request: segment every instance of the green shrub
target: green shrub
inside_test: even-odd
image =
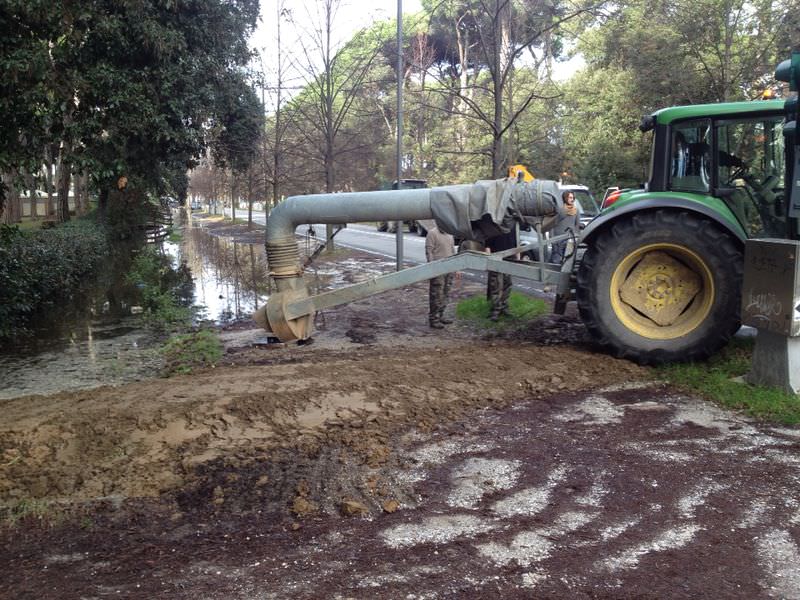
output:
[[[192,333],[174,336],[168,340],[162,351],[165,359],[165,375],[176,373],[183,374],[192,372],[193,368],[203,368],[215,365],[222,356],[223,346],[215,332],[208,330],[202,330]]]
[[[94,280],[89,276],[108,253],[108,243],[104,230],[91,220],[81,219],[71,221],[51,229],[22,232],[16,227],[0,226],[0,339],[11,338],[26,333],[31,320],[36,314],[57,304],[69,302]]]
[[[175,329],[190,326],[194,314],[191,304],[191,275],[183,264],[178,270],[172,269],[170,257],[162,254],[154,247],[144,247],[134,258],[126,278],[127,282],[135,287],[138,301],[142,308],[145,321],[151,326],[158,329]]]

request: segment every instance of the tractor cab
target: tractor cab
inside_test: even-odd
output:
[[[757,101],[755,102],[675,107],[658,111],[643,121],[642,130],[655,130],[651,159],[651,176],[647,186],[647,193],[664,194],[700,203],[722,215],[732,214],[736,223],[731,224],[745,237],[788,237],[788,211],[784,196],[784,166],[783,103],[779,101]],[[717,206],[720,201],[727,211]]]

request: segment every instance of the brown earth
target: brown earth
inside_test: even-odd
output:
[[[222,365],[199,373],[120,386],[3,401],[0,434],[0,500],[8,518],[0,533],[0,598],[217,598],[742,597],[800,598],[800,457],[800,431],[757,424],[652,382],[651,371],[592,351],[577,316],[545,317],[533,326],[490,334],[462,321],[442,332],[426,328],[426,288],[419,285],[320,314],[313,344],[262,344],[262,334],[242,325],[222,333],[228,348]],[[465,281],[456,296],[482,292],[481,283]],[[342,269],[347,281],[362,276],[349,257]]]

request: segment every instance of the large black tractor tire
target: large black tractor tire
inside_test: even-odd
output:
[[[704,359],[724,346],[740,326],[740,305],[743,257],[734,239],[709,220],[686,212],[663,209],[624,217],[596,235],[583,256],[577,276],[577,299],[581,317],[593,337],[616,356],[647,364]]]

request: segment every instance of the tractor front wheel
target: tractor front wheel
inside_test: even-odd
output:
[[[740,300],[743,258],[733,238],[707,219],[685,212],[659,210],[624,217],[596,235],[584,254],[578,274],[578,304],[581,316],[592,336],[619,357],[629,358],[643,364],[703,359],[720,349],[740,325]]]

